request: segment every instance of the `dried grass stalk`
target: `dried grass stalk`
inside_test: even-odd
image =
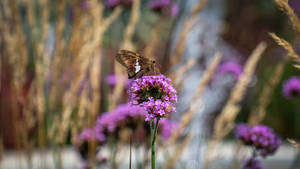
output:
[[[281,10],[286,13],[290,20],[292,24],[294,30],[295,30],[299,37],[300,37],[300,23],[299,19],[296,14],[295,14],[293,10],[288,3],[288,0],[275,0],[276,5],[277,4],[280,9]]]
[[[194,114],[202,105],[202,101],[198,100],[198,99],[201,95],[203,92],[205,88],[212,78],[217,67],[221,60],[222,55],[221,54],[220,52],[217,52],[213,58],[207,70],[205,71],[198,87],[195,94],[191,100],[188,105],[189,105],[187,110],[184,114],[181,120],[179,128],[178,127],[177,132],[174,132],[171,136],[169,143],[174,146],[177,139],[181,133],[186,127],[188,125]]]
[[[289,56],[292,57],[295,62],[299,65],[300,63],[300,58],[294,50],[291,44],[283,39],[279,38],[276,34],[272,33],[269,33],[272,38],[277,42],[277,44],[281,46],[287,51]]]
[[[176,145],[176,141],[179,137],[184,129],[186,128],[193,116],[194,116],[195,112],[197,112],[202,105],[202,101],[199,101],[195,102],[194,106],[190,106],[188,110],[186,111],[181,119],[180,125],[179,126],[176,130],[176,132],[173,132],[169,140],[169,144],[174,146]]]
[[[180,62],[181,58],[180,58],[184,51],[186,38],[193,25],[194,24],[196,19],[199,12],[201,12],[205,6],[207,2],[207,0],[198,0],[198,2],[196,6],[192,9],[192,13],[190,17],[185,22],[181,30],[180,35],[178,41],[178,43],[175,48],[171,58],[171,64],[174,65]]]
[[[292,139],[287,139],[289,143],[290,142],[296,149],[297,147],[300,151],[300,143],[299,143]]]
[[[241,77],[240,77],[231,94],[227,103],[216,120],[214,128],[213,138],[211,142],[209,144],[206,150],[206,155],[207,155],[205,163],[205,168],[209,168],[209,157],[208,157],[214,149],[214,148],[220,140],[226,136],[232,129],[234,125],[234,121],[241,107],[237,105],[242,99],[243,96],[254,72],[258,61],[265,50],[267,45],[263,42],[261,42],[252,53],[248,60],[247,60],[246,64],[244,68],[244,72]]]
[[[154,51],[156,48],[158,44],[159,46],[160,39],[161,41],[160,35],[162,27],[165,23],[165,21],[161,18],[155,26],[151,34],[151,40],[149,44],[147,46],[145,50],[144,55],[145,56],[152,59],[155,59],[154,55]]]
[[[300,65],[294,65],[294,67],[300,69]]]
[[[190,59],[182,66],[178,69],[171,75],[171,79],[173,79],[174,83],[175,81],[176,86],[181,82],[183,81],[181,80],[179,80],[185,72],[195,65],[196,64],[196,60],[193,58],[191,59]]]
[[[129,22],[126,28],[125,33],[124,39],[122,44],[121,45],[121,49],[135,50],[135,49],[132,43],[132,37],[135,30],[137,21],[139,20],[140,14],[140,0],[133,0],[132,10]]]
[[[217,52],[214,57],[211,63],[208,68],[205,72],[201,80],[200,84],[199,84],[195,94],[192,99],[191,99],[189,103],[192,104],[195,100],[201,96],[205,88],[211,80],[221,60],[222,56],[223,55],[219,52]]]
[[[65,94],[64,99],[64,107],[62,115],[62,121],[60,125],[60,129],[58,135],[57,140],[59,143],[63,143],[65,139],[68,127],[70,126],[70,116],[72,112],[74,107],[79,104],[79,100],[77,94],[80,84],[85,77],[85,74],[91,64],[91,82],[94,95],[92,99],[89,103],[85,104],[90,111],[92,111],[89,117],[92,117],[89,119],[95,121],[94,117],[98,110],[100,99],[100,78],[101,61],[100,63],[101,58],[99,55],[102,44],[103,35],[113,21],[121,14],[122,8],[119,7],[114,9],[113,13],[107,18],[103,19],[103,5],[95,1],[91,1],[93,4],[93,8],[91,12],[93,18],[94,24],[93,26],[94,30],[94,35],[90,41],[83,46],[80,50],[78,57],[76,61],[80,66],[73,84],[70,90]],[[87,123],[91,125],[94,123]]]
[[[220,115],[217,117],[215,125],[214,138],[218,140],[221,139],[229,133],[223,131],[225,130],[232,127],[236,116],[238,112],[236,111],[240,109],[241,108],[236,108],[238,103],[242,100],[243,94],[245,93],[247,86],[251,80],[252,76],[254,72],[258,61],[265,50],[266,48],[266,43],[262,42],[257,47],[253,52],[247,62],[244,68],[244,71],[242,75],[235,86],[231,94],[227,103],[223,109]]]
[[[187,146],[190,142],[193,137],[194,136],[190,133],[184,140],[182,144],[177,148],[176,149],[174,155],[171,159],[169,159],[165,167],[163,168],[166,169],[172,169],[174,166],[176,162],[177,161],[178,161],[183,151]]]
[[[248,124],[251,126],[253,126],[259,124],[264,118],[266,113],[266,109],[269,104],[271,100],[272,91],[279,82],[281,78],[283,71],[285,65],[288,60],[286,56],[283,61],[278,64],[275,68],[274,72],[264,87],[262,92],[260,96],[258,101],[259,105],[251,111],[250,116],[248,120]]]
[[[18,93],[19,93],[25,81],[26,80],[24,75],[26,71],[26,67],[28,62],[27,58],[28,58],[26,50],[26,44],[25,35],[23,34],[20,16],[20,12],[18,10],[18,5],[16,1],[17,0],[13,0],[11,1],[3,1],[3,7],[6,18],[6,20],[1,20],[5,18],[3,17],[0,18],[1,29],[3,32],[2,36],[3,36],[4,41],[8,58],[11,65],[13,65],[13,79],[14,87],[16,88],[17,92]]]
[[[131,13],[130,20],[125,30],[124,40],[123,41],[120,48],[123,49],[131,50],[135,50],[135,48],[132,42],[132,37],[135,30],[136,24],[139,19],[140,15],[140,0],[133,0],[133,3]],[[127,79],[123,78],[120,78],[115,86],[115,88],[111,97],[110,100],[109,110],[111,110],[115,108],[120,97],[124,88],[125,80]],[[123,77],[125,76],[123,67],[115,60],[114,64],[115,72],[115,73],[117,77]]]

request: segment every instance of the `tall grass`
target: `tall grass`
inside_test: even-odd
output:
[[[40,150],[41,156],[40,168],[45,168],[45,149],[53,148],[57,160],[56,167],[61,169],[64,158],[61,153],[65,147],[74,143],[77,135],[84,128],[95,126],[97,117],[103,112],[115,109],[119,104],[127,101],[126,93],[126,71],[114,58],[114,54],[120,49],[126,49],[141,52],[147,57],[169,62],[161,65],[169,65],[166,72],[171,78],[179,93],[183,85],[190,76],[185,73],[198,64],[194,58],[189,60],[175,71],[170,69],[182,61],[187,37],[197,20],[198,15],[206,4],[208,0],[199,0],[188,18],[184,23],[174,49],[169,57],[168,52],[162,53],[156,50],[160,45],[161,37],[168,28],[167,32],[171,31],[171,26],[164,26],[170,18],[153,15],[155,22],[151,25],[149,37],[142,44],[138,44],[139,38],[137,34],[143,14],[142,8],[143,0],[133,0],[131,7],[121,6],[109,9],[102,1],[94,0],[88,1],[88,7],[83,7],[81,0],[69,1],[49,1],[45,0],[33,1],[2,0],[0,4],[1,13],[0,18],[0,34],[1,76],[10,76],[10,82],[1,82],[1,91],[4,83],[12,84],[10,89],[12,122],[14,134],[15,147],[20,156],[26,152],[29,167],[32,162],[32,152],[36,149]],[[258,62],[266,48],[266,43],[262,42],[256,47],[246,63],[243,74],[239,79],[231,93],[229,99],[214,123],[213,137],[209,142],[206,152],[206,168],[209,168],[209,164],[214,158],[213,153],[215,146],[225,138],[235,125],[235,120],[241,108],[240,103],[251,80]],[[173,133],[167,143],[160,142],[159,149],[169,145],[173,154],[164,160],[164,169],[172,169],[193,137],[192,132],[183,137],[182,133],[187,127],[194,115],[201,107],[206,100],[199,100],[206,88],[212,80],[222,59],[222,54],[217,52],[202,77],[192,98],[184,111],[177,132]],[[250,115],[249,124],[254,125],[260,123],[266,115],[266,109],[269,104],[272,91],[279,81],[288,58],[287,57],[276,66],[274,72],[275,76],[271,77],[260,97],[258,105]],[[285,0],[274,0],[278,5],[289,17],[296,33],[300,35],[299,19]],[[278,44],[286,49],[288,54],[296,63],[296,67],[300,68],[300,59],[290,43],[273,33],[269,33]],[[120,26],[121,36],[116,43],[109,40],[110,36],[116,28],[115,24],[125,15],[128,19],[124,28]],[[96,145],[92,141],[89,145],[90,166],[95,167],[96,155]],[[107,75],[112,73],[116,75],[117,81],[115,86],[109,86],[106,82]],[[0,163],[3,156],[3,139],[0,135]],[[150,156],[146,156],[142,167],[146,167]],[[289,140],[293,145],[299,148],[299,144],[293,140]],[[117,147],[122,143],[115,143]],[[4,71],[4,67],[9,69]]]

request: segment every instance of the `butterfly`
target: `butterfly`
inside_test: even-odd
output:
[[[127,69],[128,77],[130,79],[134,79],[139,78],[146,75],[155,75],[159,74],[159,71],[157,67],[156,66],[156,61],[154,60],[149,59],[140,55],[140,54],[127,50],[120,50],[117,54],[116,56],[116,60]]]

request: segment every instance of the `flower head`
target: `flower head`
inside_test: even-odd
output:
[[[131,82],[131,85],[128,91],[131,104],[137,104],[143,107],[147,112],[146,120],[155,119],[153,118],[159,117],[157,118],[165,117],[169,114],[176,111],[174,104],[174,102],[177,102],[177,94],[175,88],[170,84],[171,80],[162,75],[156,76],[144,76]]]
[[[263,169],[265,168],[263,164],[263,163],[256,158],[252,158],[248,159],[244,161],[244,165],[243,169]]]
[[[237,63],[232,61],[227,61],[229,62],[226,62],[220,65],[219,70],[222,73],[230,73],[237,79],[239,78],[243,71],[243,69],[241,65]]]
[[[288,79],[288,80],[284,82],[283,89],[283,93],[284,97],[289,98],[295,97],[296,96],[300,96],[300,77],[294,76]]]
[[[267,155],[272,154],[277,150],[281,143],[281,139],[274,133],[272,129],[267,126],[263,125],[258,125],[251,127],[249,127],[245,124],[238,124],[235,129],[235,133],[237,138],[243,141],[243,143],[247,145],[253,146],[259,151],[262,156],[266,156]]]
[[[93,142],[94,140],[97,144],[101,144],[105,140],[105,136],[101,134],[97,134],[95,130],[92,128],[87,128],[89,129],[84,129],[75,139],[75,145],[77,150],[80,154],[83,159],[87,159],[88,157],[88,142]]]
[[[148,125],[144,124],[143,120],[147,114],[147,112],[141,107],[137,105],[125,104],[121,104],[114,110],[113,111],[102,114],[97,120],[94,130],[95,130],[97,135],[102,135],[106,137],[108,137],[108,135],[112,135],[112,134],[118,137],[119,133],[118,135],[119,130],[125,127],[126,129],[126,127],[133,130],[132,131],[136,130],[137,132],[137,136],[141,131],[137,129],[141,127],[145,130],[148,130]],[[162,119],[159,125],[159,131],[162,135],[162,137],[164,140],[168,139],[171,134],[172,131],[177,127],[177,123],[174,122],[166,119]]]

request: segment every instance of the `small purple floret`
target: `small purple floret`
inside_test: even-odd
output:
[[[288,99],[292,98],[293,97],[300,96],[300,77],[298,76],[294,76],[288,79],[288,80],[284,82],[283,89],[283,96]]]

